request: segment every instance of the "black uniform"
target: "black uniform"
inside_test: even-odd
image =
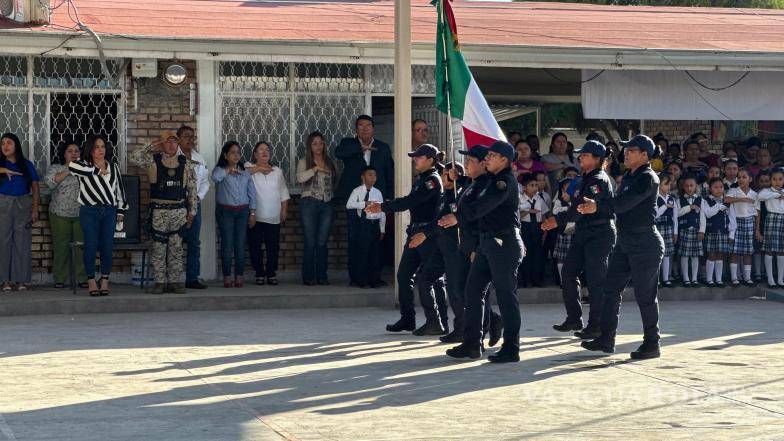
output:
[[[442,183],[440,177],[434,167],[420,174],[414,183],[410,192],[407,196],[382,203],[382,210],[388,212],[400,212],[408,210],[410,214],[410,223],[406,231],[407,237],[397,272],[398,290],[401,318],[397,324],[407,329],[414,327],[415,319],[415,313],[413,293],[414,278],[423,263],[427,262],[436,247],[435,239],[428,238],[416,248],[409,248],[407,245],[412,235],[425,231],[436,220],[437,210],[437,204],[442,192]],[[436,308],[434,294],[430,288],[424,292],[420,291],[420,299],[427,318],[440,320],[439,313]]]
[[[575,222],[575,231],[562,270],[562,295],[567,314],[565,328],[572,329],[582,328],[582,314],[579,277],[583,269],[590,295],[590,309],[587,329],[598,331],[600,322],[604,286],[607,273],[609,256],[616,241],[616,231],[614,223],[614,215],[605,202],[613,197],[610,178],[602,169],[596,169],[584,175],[573,197],[574,202],[569,210],[556,216],[559,225],[564,226],[569,222]],[[587,198],[597,201],[597,213],[580,215],[576,209]]]
[[[458,235],[459,227],[455,226],[444,228],[438,227],[437,220],[456,211],[456,201],[462,194],[465,187],[466,179],[460,178],[456,184],[457,191],[450,189],[445,189],[438,202],[436,220],[426,229],[425,234],[436,242],[436,247],[429,259],[424,266],[417,281],[419,292],[428,292],[431,286],[446,274],[446,290],[454,316],[453,328],[462,335],[465,281],[470,263],[469,256],[460,249]],[[439,312],[443,322],[444,314],[439,307]]]
[[[614,345],[622,294],[631,279],[643,324],[645,341],[655,343],[659,341],[658,278],[659,270],[664,252],[663,239],[655,227],[656,203],[659,186],[659,179],[648,164],[644,164],[633,172],[626,173],[615,197],[597,204],[597,208],[617,215],[618,240],[610,258],[604,293],[605,296],[601,319],[601,339]]]
[[[461,217],[469,221],[479,220],[479,241],[466,283],[466,302],[464,336],[464,345],[476,348],[480,347],[482,336],[482,322],[485,296],[490,282],[494,285],[504,326],[504,346],[510,350],[519,350],[520,311],[516,291],[516,273],[523,256],[523,246],[519,232],[520,224],[518,207],[519,197],[517,182],[510,167],[495,175],[489,174],[488,181],[481,189],[474,202],[458,204],[458,212]]]

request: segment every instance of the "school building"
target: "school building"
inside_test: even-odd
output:
[[[394,0],[324,1],[75,0],[51,2],[49,9],[42,9],[38,0],[0,1],[0,131],[13,131],[22,139],[27,155],[43,175],[61,140],[82,140],[92,132],[106,134],[124,171],[142,176],[140,216],[146,216],[145,175],[127,164],[128,152],[157,138],[160,131],[186,124],[196,128],[198,149],[212,168],[224,141],[240,141],[246,160],[255,141],[267,140],[273,148],[273,159],[287,174],[293,195],[289,219],[282,228],[281,271],[300,269],[302,243],[294,175],[296,160],[303,156],[305,135],[314,130],[322,131],[333,148],[341,137],[352,135],[354,117],[367,112],[377,120],[377,138],[393,144]],[[763,125],[773,137],[784,110],[779,103],[784,91],[784,11],[706,8],[629,7],[530,2],[505,3],[454,1],[461,48],[481,88],[500,119],[533,112],[544,103],[581,102],[586,118],[642,119],[646,133],[662,132],[675,142],[695,131],[725,135],[753,133]],[[412,1],[412,63],[413,117],[428,120],[433,144],[447,145],[447,119],[435,110],[434,47],[436,12],[427,0]],[[219,260],[212,191],[202,205],[202,276],[208,280],[216,276]],[[34,281],[50,281],[52,250],[45,203],[33,239]],[[345,269],[347,247],[344,210],[339,210],[330,241],[331,268]],[[115,272],[131,277],[133,255],[117,251]],[[409,150],[410,145],[394,145],[393,149]]]

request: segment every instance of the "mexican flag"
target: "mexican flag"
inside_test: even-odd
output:
[[[460,48],[455,17],[449,0],[434,0],[430,3],[437,7],[438,15],[436,46],[436,79],[437,83],[436,106],[442,112],[448,114],[451,106],[451,116],[462,122],[465,141],[467,147],[479,144],[489,145],[498,140],[506,141],[505,136],[494,117],[483,95],[473,77],[463,57]]]

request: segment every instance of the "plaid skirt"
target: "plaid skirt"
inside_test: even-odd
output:
[[[784,253],[784,214],[768,212],[764,227],[763,250],[767,253]]]
[[[555,246],[552,256],[559,262],[564,262],[566,258],[572,239],[572,235],[562,233],[558,235]]]
[[[732,248],[732,253],[739,255],[750,255],[754,254],[754,240],[755,218],[753,217],[737,218],[737,228],[735,234],[735,239]]]
[[[675,254],[674,228],[671,222],[663,222],[657,221],[656,224],[657,229],[662,237],[664,242],[665,248],[664,256],[667,257],[671,256]]]
[[[721,232],[707,232],[704,239],[705,249],[707,253],[722,253],[726,254],[730,252],[729,239],[729,235],[725,233]]]
[[[679,257],[698,257],[703,255],[703,247],[698,238],[698,228],[690,228],[679,231],[678,243],[677,248]]]

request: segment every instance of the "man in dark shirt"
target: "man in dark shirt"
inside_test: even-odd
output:
[[[343,138],[335,150],[335,156],[343,162],[343,169],[338,187],[335,193],[335,197],[342,200],[346,200],[354,189],[361,184],[361,174],[367,166],[373,167],[377,174],[377,181],[375,187],[379,189],[385,199],[390,199],[394,196],[393,185],[394,180],[393,163],[390,146],[374,137],[374,121],[369,115],[360,115],[355,122],[356,136]]]
[[[660,180],[650,167],[650,159],[660,154],[660,149],[648,136],[638,135],[624,143],[624,162],[628,170],[615,197],[598,202],[586,197],[577,210],[582,214],[590,214],[605,210],[617,215],[618,239],[610,259],[604,293],[605,297],[601,317],[601,335],[593,341],[583,341],[582,346],[589,350],[613,353],[622,293],[631,279],[643,323],[644,340],[641,346],[631,354],[631,359],[644,359],[660,357],[659,339],[658,274],[664,251],[663,239],[655,227],[656,201]]]

